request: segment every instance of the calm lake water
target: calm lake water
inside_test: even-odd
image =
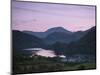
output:
[[[33,55],[32,53],[32,56],[37,55],[43,56],[46,57],[56,57],[57,56],[53,50],[48,50],[41,48],[30,48],[26,49],[23,50],[27,50],[32,51]],[[63,58],[67,57],[64,55],[58,55],[59,57]]]
[[[31,57],[35,55],[40,55],[41,56],[54,58],[52,57],[58,57],[62,58],[61,61],[64,62],[88,62],[95,61],[95,57],[91,55],[85,55],[79,54],[69,56],[71,55],[68,55],[64,56],[66,55],[56,55],[56,53],[52,50],[48,50],[41,48],[28,48],[23,50],[31,51],[32,54]]]

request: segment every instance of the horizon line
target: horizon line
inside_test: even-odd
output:
[[[61,26],[57,26],[60,27],[66,30],[66,31],[73,32],[71,33],[75,32],[79,32],[79,31],[83,32],[88,30],[94,27],[97,27],[95,26],[97,25],[93,26],[85,30],[72,31],[65,28]],[[14,30],[24,32],[22,31],[26,31],[37,32],[44,32],[48,31],[48,30],[53,28],[57,28],[58,27],[53,27],[51,28],[50,28],[44,31],[36,31],[28,30],[24,30],[12,29],[12,32]]]

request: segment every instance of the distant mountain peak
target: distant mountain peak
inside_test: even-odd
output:
[[[51,33],[54,32],[62,32],[69,33],[73,33],[69,31],[62,27],[53,27],[55,28],[51,28],[46,31],[47,32]]]
[[[55,28],[51,28],[54,29],[65,29],[62,27],[53,27]]]

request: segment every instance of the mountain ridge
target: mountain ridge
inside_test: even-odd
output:
[[[39,32],[27,31],[22,31],[25,33],[32,35],[34,35],[40,38],[44,38],[48,35],[54,32],[64,32],[70,34],[71,33],[73,33],[67,30],[62,27],[53,27],[55,28],[51,28],[49,29],[44,32]]]
[[[46,43],[51,44],[57,42],[58,41],[59,43],[59,39],[61,43],[62,42],[66,43],[64,42],[68,43],[72,41],[75,41],[82,37],[85,33],[86,32],[82,31],[72,32],[67,30],[62,27],[53,27],[55,28],[51,28],[44,32],[37,32],[27,31],[23,31],[23,32],[37,37],[45,40]],[[62,34],[63,34],[63,35],[62,36]],[[50,37],[51,37],[51,38],[50,39]],[[53,37],[54,37],[54,38],[53,39]],[[49,43],[49,42],[50,42],[51,43]]]
[[[92,28],[87,31],[86,32],[84,35],[85,36],[79,37],[81,38],[75,41],[71,41],[70,43],[66,43],[64,40],[64,42],[60,41],[56,41],[55,40],[60,40],[64,35],[64,39],[65,37],[69,37],[65,35],[67,33],[63,33],[63,35],[61,31],[60,35],[61,33],[61,36],[59,37],[59,32],[54,33],[54,35],[52,38],[52,36],[48,36],[50,37],[49,41],[52,41],[52,39],[53,38],[54,39],[55,42],[51,44],[47,44],[47,42],[45,42],[45,40],[29,34],[19,31],[13,31],[13,37],[12,35],[13,39],[13,48],[14,50],[18,50],[20,51],[26,48],[41,48],[53,50],[57,52],[58,54],[60,53],[64,53],[65,55],[70,54],[90,54],[88,53],[93,54],[95,54],[96,50],[95,52],[96,48],[96,27],[94,27]],[[56,38],[58,37],[60,38]],[[73,38],[75,38],[74,36]]]

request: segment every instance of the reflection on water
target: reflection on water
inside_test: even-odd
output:
[[[23,50],[27,50],[32,51],[32,56],[37,55],[43,56],[46,57],[56,57],[57,56],[53,50],[48,50],[41,48],[30,48],[26,49]],[[58,55],[59,57],[63,58],[67,57],[63,55]]]
[[[72,55],[65,55],[67,56],[63,55],[56,55],[55,51],[51,50],[47,50],[42,48],[26,48],[28,49],[23,49],[32,53],[31,54],[30,56],[33,57],[35,55],[37,55],[45,57],[49,57],[53,58],[54,57],[58,57],[62,58],[61,61],[64,62],[94,62],[95,60],[95,56],[91,55],[78,54]]]
[[[50,57],[55,57],[56,56],[54,51],[48,50],[39,50],[41,51],[37,51],[36,54],[41,56]]]

